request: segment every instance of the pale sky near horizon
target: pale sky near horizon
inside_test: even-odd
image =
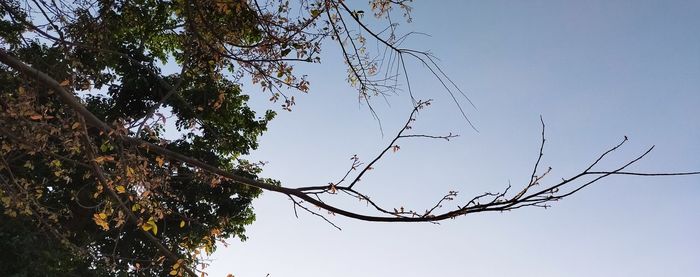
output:
[[[481,192],[502,190],[509,182],[515,187],[527,182],[540,145],[540,114],[546,123],[547,142],[542,165],[554,168],[546,183],[580,172],[601,153],[627,136],[631,140],[598,168],[608,169],[626,162],[655,144],[655,150],[631,170],[653,172],[700,170],[700,1],[415,1],[412,24],[403,23],[400,30],[426,32],[432,37],[415,37],[404,46],[431,51],[441,59],[440,65],[476,104],[478,110],[466,109],[480,131],[475,133],[460,116],[451,99],[421,66],[411,66],[411,84],[418,99],[434,99],[434,104],[419,115],[414,131],[429,134],[459,133],[460,137],[448,142],[437,140],[416,140],[399,143],[401,150],[386,157],[356,186],[386,206],[424,210],[450,190],[460,191],[460,196],[446,207],[453,207]],[[296,219],[290,201],[269,191],[253,202],[258,219],[246,229],[249,239],[242,243],[233,238],[213,255],[208,276],[269,277],[490,276],[700,276],[700,177],[650,177],[613,176],[553,205],[551,209],[529,208],[503,213],[475,214],[436,224],[371,223],[334,216],[330,218],[344,230],[339,231],[318,218],[301,211]],[[294,94],[298,101],[292,113],[281,111],[249,159],[268,161],[262,176],[276,178],[291,187],[326,184],[339,178],[349,166],[354,153],[366,162],[386,145],[411,110],[407,93],[389,97],[390,108],[381,98],[373,102],[382,120],[383,136],[365,105],[359,105],[354,91],[347,85],[341,59],[328,42],[323,64],[304,68],[312,83],[309,94]],[[257,108],[276,108],[257,87],[245,86]],[[371,212],[362,203],[326,198],[360,212]],[[353,7],[367,9],[365,1],[352,1]]]

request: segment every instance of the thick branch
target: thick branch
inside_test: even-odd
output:
[[[634,174],[622,171],[627,167],[645,156],[647,152],[614,171],[601,171],[593,172],[585,171],[573,177],[535,193],[523,196],[523,198],[512,198],[508,200],[499,200],[505,194],[485,194],[485,196],[492,195],[497,195],[495,199],[485,204],[479,204],[478,200],[474,200],[467,205],[445,213],[435,215],[429,214],[418,217],[402,217],[390,212],[391,216],[378,216],[359,214],[330,205],[312,197],[304,190],[273,185],[237,175],[219,168],[151,143],[116,132],[110,127],[99,119],[82,105],[79,99],[59,85],[57,81],[46,74],[31,67],[11,56],[0,48],[0,62],[5,64],[45,85],[56,92],[61,101],[85,118],[87,124],[108,133],[112,133],[115,138],[138,146],[161,155],[170,159],[186,163],[211,173],[219,175],[245,185],[296,197],[329,212],[364,221],[387,222],[433,222],[452,218],[471,213],[491,211],[505,211],[527,206],[535,206],[547,201],[560,199],[571,194],[555,196],[551,195],[556,190],[565,185],[588,175],[600,175],[595,179],[583,185],[579,189],[610,175],[668,176],[689,175],[700,174],[700,172],[658,173],[653,175],[639,174]],[[607,151],[603,156],[619,147],[619,145]]]

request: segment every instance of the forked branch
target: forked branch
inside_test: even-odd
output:
[[[548,185],[541,184],[549,169],[543,172],[539,169],[544,143],[544,122],[542,141],[538,158],[529,182],[516,194],[511,196],[508,194],[510,186],[499,193],[487,192],[476,196],[462,205],[457,205],[455,209],[440,213],[435,212],[447,202],[453,200],[457,195],[457,191],[452,191],[437,201],[437,204],[421,213],[403,208],[384,208],[353,188],[364,174],[391,149],[396,149],[395,141],[402,138],[433,137],[448,139],[455,136],[451,134],[446,136],[406,135],[404,133],[415,119],[415,113],[430,103],[429,101],[419,102],[410,115],[407,122],[388,146],[376,157],[346,186],[335,184],[319,186],[292,188],[270,184],[238,175],[160,146],[113,130],[109,125],[99,119],[82,105],[80,101],[50,76],[27,65],[8,54],[4,50],[0,50],[0,62],[5,64],[53,90],[64,104],[85,118],[88,125],[111,135],[114,140],[139,147],[163,156],[170,160],[179,161],[208,172],[248,186],[284,194],[296,200],[295,205],[300,206],[304,204],[312,205],[332,213],[360,220],[379,222],[435,222],[477,212],[498,211],[506,211],[529,206],[548,207],[551,202],[560,200],[606,177],[613,175],[656,176],[675,176],[700,174],[700,172],[642,173],[624,171],[630,166],[645,157],[654,147],[650,148],[642,154],[613,170],[592,170],[596,165],[609,154],[622,146],[627,141],[626,137],[622,142],[606,151],[580,173],[556,183]],[[378,215],[361,214],[326,203],[319,198],[319,194],[331,194],[340,191],[367,202],[377,210]],[[537,191],[532,190],[536,187],[543,187]],[[585,180],[589,176],[594,178],[590,180]],[[572,188],[564,192],[564,188]]]

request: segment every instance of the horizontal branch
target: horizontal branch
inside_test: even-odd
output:
[[[466,205],[450,211],[435,215],[429,214],[411,217],[401,216],[391,212],[387,209],[382,209],[389,216],[379,216],[360,214],[333,206],[311,196],[308,192],[314,189],[326,190],[330,187],[316,187],[294,188],[274,185],[238,175],[190,157],[149,142],[117,132],[113,132],[112,128],[85,108],[78,98],[64,88],[54,79],[48,75],[33,68],[13,57],[4,50],[0,49],[0,62],[1,62],[45,85],[56,92],[61,101],[83,117],[88,125],[110,134],[116,139],[135,145],[173,160],[179,161],[201,169],[210,173],[224,177],[241,184],[298,198],[309,204],[314,205],[331,213],[365,221],[382,222],[433,222],[452,218],[471,213],[491,211],[501,211],[510,210],[525,206],[536,206],[548,201],[561,198],[569,195],[559,196],[552,195],[558,188],[588,175],[601,175],[593,181],[587,183],[578,189],[610,175],[669,176],[694,175],[700,172],[662,173],[638,173],[622,171],[628,166],[642,158],[647,152],[614,171],[585,171],[571,178],[532,194],[525,194],[520,198],[504,199],[506,192],[494,194],[487,193],[475,198]],[[358,177],[348,187],[335,187],[335,189],[354,192],[369,201],[369,198],[352,190],[352,186],[357,182]],[[496,197],[487,203],[479,203],[479,199],[486,196]],[[407,123],[398,134],[397,138],[401,136],[403,132],[411,121],[413,112]],[[381,153],[386,153],[391,147],[395,140]],[[365,173],[377,159],[376,159],[365,168]],[[619,145],[604,153],[604,155],[619,147]]]

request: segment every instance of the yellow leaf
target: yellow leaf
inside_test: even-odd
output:
[[[163,166],[164,162],[164,159],[162,157],[158,156],[157,155],[156,160],[159,166]]]
[[[127,167],[127,177],[130,177],[134,175],[134,171],[131,167]]]
[[[174,264],[172,268],[175,270],[179,268],[180,266],[179,262],[178,264],[177,262],[176,264]]]
[[[93,220],[98,226],[102,227],[102,229],[106,231],[110,229],[109,226],[109,225],[105,220],[107,216],[107,215],[103,213],[98,213],[100,214],[94,214],[93,216]]]
[[[121,185],[120,185],[116,187],[116,191],[119,193],[124,193],[125,191],[125,187]]]
[[[179,226],[181,227],[179,228],[184,228],[186,223],[185,222],[183,219],[182,221],[181,221]]]
[[[53,167],[61,167],[62,164],[60,160],[57,160],[55,159],[51,161],[50,164]]]
[[[131,212],[135,212],[139,210],[140,210],[140,206],[137,202],[137,204],[134,204],[131,209],[133,211]]]
[[[142,229],[145,231],[152,231],[154,235],[157,235],[158,229],[158,227],[156,223],[152,217],[147,221],[147,222],[142,225]]]
[[[178,272],[175,270],[173,270],[168,273],[173,276],[176,275],[177,275]]]
[[[142,227],[142,228],[144,231],[148,231],[151,230],[152,226],[148,224],[144,224]]]

